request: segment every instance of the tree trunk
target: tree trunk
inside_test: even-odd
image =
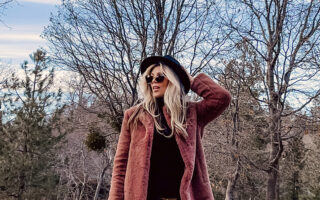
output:
[[[23,200],[22,196],[25,189],[25,177],[24,170],[22,170],[19,175],[19,187],[18,189],[17,200]]]
[[[277,164],[273,166],[274,168],[275,169],[271,169],[269,173],[268,171],[268,177],[267,194],[267,200],[279,200],[279,195],[278,191],[279,186],[278,183],[279,173],[278,175],[279,165]]]
[[[109,165],[107,165],[102,171],[99,177],[98,183],[96,188],[95,195],[93,200],[97,200],[99,195],[100,190],[102,182],[103,182],[103,178],[106,170],[108,169]]]
[[[280,131],[281,125],[281,120],[279,112],[275,109],[277,104],[275,103],[279,100],[277,95],[273,95],[272,100],[273,104],[269,107],[271,107],[270,112],[271,119],[269,123],[269,130],[271,134],[271,148],[269,160],[269,166],[267,171],[268,175],[267,182],[267,200],[279,200],[279,158],[281,157],[283,149]]]
[[[235,199],[234,195],[236,183],[239,176],[239,168],[240,170],[239,158],[237,162],[237,167],[235,171],[228,179],[228,183],[227,187],[225,200],[233,200]]]
[[[299,171],[295,171],[293,174],[293,186],[292,190],[293,188],[292,195],[292,200],[298,200],[299,198],[299,181],[298,183],[299,179]]]

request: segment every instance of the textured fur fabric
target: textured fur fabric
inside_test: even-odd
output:
[[[214,199],[209,179],[204,152],[201,139],[203,135],[204,127],[211,121],[221,114],[229,105],[231,98],[230,93],[216,83],[206,74],[200,73],[194,80],[191,89],[204,99],[198,102],[189,102],[187,112],[187,131],[189,136],[186,139],[175,134],[175,138],[185,165],[185,168],[180,187],[180,194],[181,200],[212,200]],[[120,135],[115,156],[109,196],[109,200],[146,200],[149,174],[150,159],[154,129],[154,123],[151,115],[146,112],[140,115],[137,129],[131,131],[126,128],[127,121],[137,106],[134,106],[125,111]],[[171,129],[170,116],[165,105],[162,110]]]

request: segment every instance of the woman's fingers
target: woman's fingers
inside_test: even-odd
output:
[[[186,73],[188,76],[190,81],[190,85],[192,85],[193,81],[193,79],[194,79],[191,75],[186,69],[186,68],[183,67],[183,69]]]

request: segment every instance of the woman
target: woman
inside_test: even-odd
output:
[[[231,98],[230,93],[216,83],[206,74],[201,73],[194,78],[181,66],[179,62],[170,56],[153,56],[145,59],[141,64],[141,78],[139,84],[143,94],[143,101],[137,105],[130,108],[125,111],[115,157],[109,196],[109,200],[153,200],[166,199],[197,200],[209,200],[214,199],[211,188],[201,139],[203,135],[204,127],[223,112],[229,104]],[[187,102],[185,97],[190,88],[204,99],[199,102]]]

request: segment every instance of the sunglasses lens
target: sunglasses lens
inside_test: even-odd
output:
[[[156,82],[160,83],[161,82],[164,80],[164,76],[162,75],[158,75],[160,76],[156,77]]]
[[[146,80],[147,84],[150,84],[152,82],[153,78],[153,76],[146,76]]]
[[[155,80],[157,83],[161,83],[165,78],[165,76],[164,75],[160,75],[156,77]],[[151,84],[153,80],[154,77],[149,75],[147,77],[146,75],[146,80],[147,84]]]

